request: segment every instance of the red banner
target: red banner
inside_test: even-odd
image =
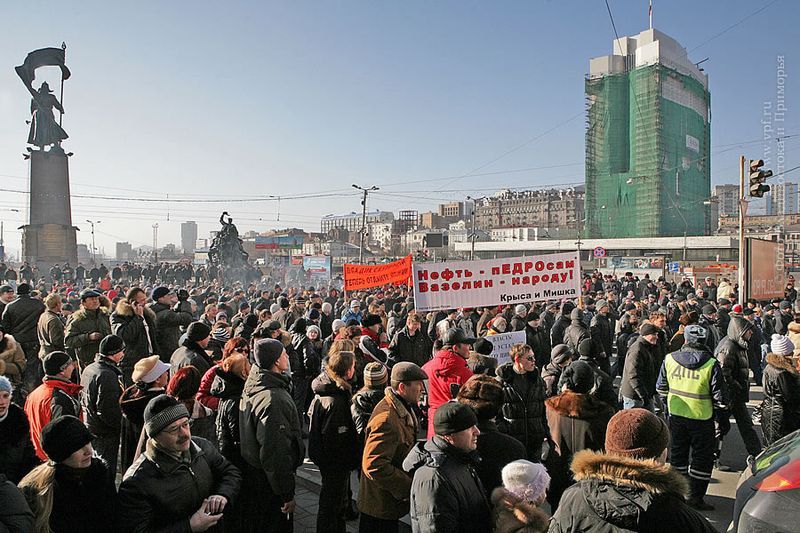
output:
[[[400,285],[408,283],[411,276],[412,260],[412,256],[409,255],[404,258],[393,262],[375,265],[366,265],[344,264],[344,290],[348,291],[357,290],[380,286],[390,284]]]

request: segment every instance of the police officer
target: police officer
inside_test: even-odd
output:
[[[680,350],[667,355],[661,367],[657,383],[657,390],[668,410],[670,431],[672,436],[670,454],[672,467],[688,476],[690,484],[688,504],[698,510],[713,510],[713,506],[705,502],[704,497],[713,471],[715,446],[715,417],[728,419],[728,394],[720,365],[706,345],[708,330],[700,325],[688,325],[684,331],[685,344]]]

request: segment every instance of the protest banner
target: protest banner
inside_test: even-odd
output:
[[[411,275],[412,257],[413,256],[409,255],[404,258],[393,262],[375,265],[365,265],[345,264],[343,268],[345,281],[344,290],[348,291],[357,290],[380,286],[390,284],[403,285],[408,283]]]
[[[498,366],[510,361],[509,353],[512,346],[516,344],[522,344],[526,343],[526,332],[522,330],[520,331],[507,332],[484,337],[493,344],[493,350],[490,356],[496,359]]]
[[[422,312],[455,308],[471,308],[522,303],[576,297],[580,296],[580,269],[577,251],[555,254],[510,258],[438,263],[414,263],[413,270],[415,308]]]

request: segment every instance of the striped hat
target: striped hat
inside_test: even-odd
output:
[[[388,373],[385,366],[383,364],[376,362],[369,362],[364,369],[364,381],[366,386],[372,388],[378,388],[378,387],[386,384],[388,380]]]

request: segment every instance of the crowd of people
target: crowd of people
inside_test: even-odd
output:
[[[800,314],[794,314],[796,294],[790,282],[783,300],[737,304],[737,287],[726,279],[671,283],[662,278],[586,274],[580,299],[419,313],[408,287],[383,287],[345,294],[335,288],[279,284],[267,277],[246,285],[180,273],[181,267],[97,275],[64,265],[44,279],[28,274],[10,280],[7,265],[0,278],[15,282],[0,286],[0,522],[12,532],[292,531],[297,471],[308,458],[321,475],[316,531],[343,533],[348,521],[359,519],[359,532],[399,532],[400,520],[408,514],[414,532],[463,532],[716,531],[700,512],[713,509],[705,497],[733,419],[750,455],[757,455],[763,446],[751,418],[760,418],[766,445],[800,427],[800,381],[795,358],[800,352]],[[522,330],[526,341],[512,346],[506,360],[498,361],[492,336]],[[764,387],[765,400],[753,416],[747,409],[751,381]],[[359,480],[355,502],[351,482],[353,471]]]

